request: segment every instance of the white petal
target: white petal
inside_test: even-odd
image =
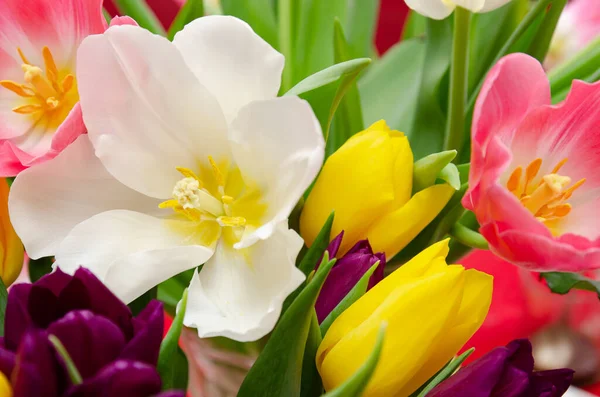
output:
[[[212,255],[213,249],[196,244],[195,239],[186,233],[189,222],[163,219],[133,211],[115,210],[97,215],[77,225],[60,245],[56,258],[58,266],[67,273],[73,273],[80,265],[89,269],[111,289],[122,301],[129,302],[142,294],[152,287],[179,273],[204,263]]]
[[[184,320],[185,326],[197,328],[200,337],[224,336],[242,342],[257,340],[272,330],[278,320],[284,299],[299,286],[305,278],[302,272],[295,267],[295,259],[302,245],[302,239],[293,231],[279,224],[276,232],[268,240],[262,241],[245,250],[234,250],[224,244],[219,244],[214,256],[205,264],[199,275],[195,274],[190,285],[187,309]]]
[[[510,2],[512,0],[485,0],[485,3],[479,12],[487,12],[492,11]]]
[[[198,159],[211,155],[217,157],[227,154],[226,123],[216,99],[201,85],[186,65],[177,49],[166,39],[135,26],[113,26],[102,35],[91,36],[85,39],[78,51],[78,83],[84,120],[97,154],[111,174],[125,184],[149,196],[166,199],[170,196],[174,185],[181,177],[175,167],[196,168]]]
[[[323,162],[325,144],[320,125],[308,103],[296,97],[283,97],[274,99],[254,102],[243,108],[232,124],[230,139],[235,160],[244,177],[257,184],[263,189],[263,198],[267,205],[267,212],[263,226],[250,235],[246,236],[235,248],[240,248],[249,246],[258,240],[268,238],[273,232],[275,225],[287,219],[293,208],[317,175]]]
[[[240,108],[254,100],[274,98],[279,91],[281,76],[284,64],[284,57],[257,35],[247,23],[237,18],[226,16],[207,16],[191,22],[181,31],[176,34],[173,42],[181,52],[186,62],[197,77],[217,98],[228,120],[232,120]]]
[[[405,0],[407,6],[420,14],[431,18],[440,20],[445,18],[449,16],[455,8],[454,5],[451,5],[441,0]]]
[[[55,158],[44,163],[28,169],[20,173],[13,184],[10,192],[9,205],[11,221],[24,244],[28,255],[34,259],[55,254],[60,243],[75,225],[99,213],[114,209],[136,209],[142,211],[158,211],[158,201],[150,198],[128,188],[112,177],[94,155],[93,148],[86,134],[82,135]]]

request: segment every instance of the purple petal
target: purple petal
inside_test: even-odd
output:
[[[373,265],[379,259],[380,263],[370,278],[367,290],[369,290],[381,281],[384,277],[384,271],[386,263],[386,257],[384,253],[378,253],[374,254],[375,260],[373,261]]]
[[[153,397],[183,397],[185,396],[185,392],[184,391],[176,390],[170,390],[158,394]]]
[[[34,284],[45,288],[50,290],[55,296],[58,296],[65,286],[69,283],[72,278],[72,276],[62,272],[58,267],[55,271],[42,277],[36,282]]]
[[[427,397],[454,397],[458,396],[481,397],[488,397],[493,396],[492,391],[504,372],[506,362],[510,357],[511,351],[504,347],[498,347],[467,366],[461,369],[454,375],[439,384],[427,394]]]
[[[342,242],[344,234],[344,231],[341,231],[329,244],[327,248],[328,254],[329,252],[329,257],[332,258],[336,256],[339,250],[339,248]],[[320,263],[320,260],[318,264],[317,262],[317,268]]]
[[[48,329],[48,333],[54,335],[60,339],[84,379],[92,376],[103,367],[118,357],[125,345],[125,338],[120,328],[106,318],[88,311],[72,311],[60,320],[52,324]]]
[[[128,360],[119,360],[112,363],[103,369],[95,377],[85,380],[81,385],[73,386],[65,395],[65,397],[95,397],[116,396],[139,397],[150,397],[160,392],[161,386],[161,380],[155,368],[147,364]]]
[[[16,284],[10,288],[8,296],[8,301],[5,314],[5,322],[4,343],[6,348],[11,351],[16,351],[23,335],[27,329],[33,326],[33,324],[28,309],[28,300],[30,292],[32,288],[32,284]]]
[[[12,372],[16,364],[16,355],[15,353],[4,348],[0,348],[0,370],[6,377],[10,378]]]
[[[372,254],[371,248],[366,239],[357,243],[348,253],[338,260],[328,276],[317,299],[315,307],[319,322],[322,322],[350,291],[370,267],[381,259],[377,256]],[[369,280],[369,284],[379,282],[383,276],[383,268],[385,265],[385,260],[380,264],[376,270],[377,276],[373,275]],[[353,248],[366,244],[366,249],[367,253],[357,252],[363,250],[356,250]],[[354,254],[349,252],[355,250]]]
[[[88,270],[84,268],[79,268],[75,273],[74,278],[82,282],[86,288],[91,299],[89,310],[97,314],[99,314],[111,320],[121,328],[127,340],[131,339],[133,335],[132,314],[129,308],[122,302],[95,276]]]
[[[535,397],[559,397],[563,395],[569,387],[572,381],[574,372],[572,369],[562,369],[543,371],[533,373],[530,378],[530,387],[525,395]]]
[[[35,326],[41,329],[47,328],[51,323],[61,317],[61,313],[59,311],[58,302],[58,298],[54,295],[52,291],[44,287],[34,284],[31,289],[28,300],[27,309],[32,320]]]
[[[528,373],[532,372],[534,368],[534,361],[531,342],[527,339],[517,339],[509,343],[506,347],[510,351],[512,352],[509,361],[511,365],[520,369]]]
[[[151,365],[156,366],[163,334],[164,322],[163,304],[157,300],[152,300],[140,314],[133,319],[134,329],[134,336],[121,353],[119,358],[144,362]]]
[[[357,242],[345,255],[353,254],[355,253],[359,253],[373,255],[373,252],[371,247],[367,239],[365,239]]]
[[[44,331],[34,331],[24,334],[17,356],[16,365],[11,378],[13,388],[14,396],[25,397],[52,397],[59,396],[59,379],[62,374],[55,357],[53,348],[50,344]]]

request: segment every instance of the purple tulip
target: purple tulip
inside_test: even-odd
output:
[[[121,396],[146,397],[158,395],[161,390],[161,380],[156,369],[160,345],[162,338],[164,315],[161,301],[152,300],[137,317],[88,270],[81,268],[72,277],[58,270],[42,278],[34,284],[18,284],[13,286],[9,293],[5,319],[5,336],[0,345],[0,369],[11,381],[15,396],[82,397]],[[83,379],[83,383],[76,385],[72,384],[63,361],[49,340],[49,335],[53,335],[60,340]],[[182,397],[184,392],[170,392],[161,396]]]
[[[374,273],[371,275],[367,289],[371,288],[383,279],[383,275],[386,259],[384,253],[378,253],[374,254],[368,240],[361,240],[354,245],[348,252],[338,259],[327,278],[318,297],[315,307],[319,323],[321,323],[349,292],[368,270],[378,261],[380,262]],[[336,256],[342,241],[344,232],[342,232],[330,242],[327,250],[330,257]]]
[[[533,372],[534,364],[531,344],[526,338],[510,342],[506,347],[498,347],[460,370],[454,375],[442,382],[428,393],[426,397],[456,397],[460,396],[479,397],[558,397],[563,395],[571,383],[574,371],[569,369],[560,369],[545,371]]]

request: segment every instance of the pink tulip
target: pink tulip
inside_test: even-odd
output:
[[[535,271],[579,271],[600,267],[600,172],[600,83],[592,84],[574,81],[572,89],[566,100],[557,106],[551,105],[549,83],[539,62],[525,54],[512,54],[500,60],[489,73],[477,102],[473,118],[471,170],[469,178],[469,189],[463,200],[463,205],[474,212],[481,226],[479,230],[488,241],[493,252],[512,263]]]
[[[0,5],[0,176],[13,176],[32,165],[54,157],[85,131],[79,101],[75,68],[77,49],[82,40],[90,34],[102,33],[107,27],[102,14],[102,0],[1,0]]]

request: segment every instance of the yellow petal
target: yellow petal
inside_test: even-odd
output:
[[[7,378],[1,371],[0,373],[0,396],[3,397],[12,397],[13,393],[12,394],[12,389],[8,379]]]
[[[409,392],[406,386],[410,381],[414,373],[421,370],[443,338],[448,327],[460,306],[464,281],[464,269],[459,266],[452,266],[446,271],[417,279],[396,289],[393,293],[383,296],[371,290],[359,300],[368,299],[378,300],[380,304],[375,311],[362,312],[353,305],[334,322],[325,337],[317,355],[317,364],[326,389],[332,389],[346,380],[364,363],[374,345],[379,326],[385,320],[388,324],[380,361],[374,374],[363,396],[396,396],[398,390],[405,390],[409,393],[415,390],[419,385]],[[363,322],[357,327],[348,330],[345,323],[348,317],[362,318]],[[332,339],[337,339],[337,343],[331,343]]]
[[[413,169],[413,164],[414,160],[412,151],[407,136],[400,136],[392,138],[395,153],[394,174],[395,199],[394,201],[393,208],[399,208],[408,202],[412,193]]]
[[[0,245],[2,249],[0,251],[0,276],[3,282],[7,287],[13,283],[21,272],[24,258],[24,251],[23,246],[15,231],[9,219],[8,206],[8,200],[9,188],[6,179],[0,180]]]
[[[455,191],[452,187],[446,184],[440,184],[431,186],[415,194],[405,205],[381,218],[376,223],[372,224],[366,235],[370,242],[375,252],[385,252],[386,256],[390,258],[394,256],[419,234],[438,214],[442,210],[454,193]]]
[[[301,215],[300,224],[301,233],[306,242],[310,246],[331,212],[336,211],[332,231],[332,237],[344,229],[345,233],[341,254],[365,235],[368,225],[388,211],[394,200],[394,148],[390,133],[384,129],[373,129],[369,128],[351,138],[327,160],[306,202]]]
[[[431,353],[427,361],[421,369],[413,373],[412,377],[402,390],[398,391],[397,395],[408,395],[425,382],[451,359],[464,345],[482,324],[488,312],[491,301],[493,282],[493,278],[488,274],[471,269],[464,272],[465,281],[461,303],[457,314],[451,318],[442,338],[438,342],[435,348],[431,349]]]

